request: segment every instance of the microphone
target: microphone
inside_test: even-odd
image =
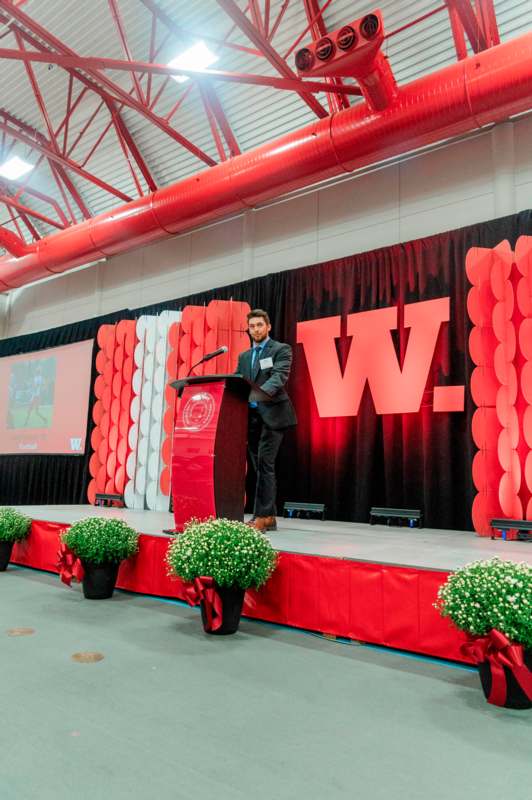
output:
[[[228,352],[228,347],[224,345],[216,350],[203,356],[203,357],[199,363],[203,363],[224,353]]]
[[[205,355],[196,363],[191,366],[189,371],[187,377],[191,374],[192,370],[201,364],[224,353],[228,352],[228,346],[224,345],[212,352]]]

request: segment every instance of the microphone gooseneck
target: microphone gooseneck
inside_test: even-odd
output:
[[[191,366],[187,376],[189,378],[191,371],[201,364],[218,356],[228,352],[228,346],[224,345],[212,352],[204,355],[199,361]]]

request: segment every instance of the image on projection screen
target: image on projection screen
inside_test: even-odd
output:
[[[9,393],[7,415],[7,425],[8,429],[31,428],[51,428],[53,416],[56,364],[56,357],[24,362],[12,363],[9,381]]]
[[[16,356],[0,358],[0,454],[30,454],[34,453],[82,455],[85,451],[93,339],[67,346]]]

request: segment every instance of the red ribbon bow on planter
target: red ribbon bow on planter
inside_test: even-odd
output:
[[[75,578],[80,584],[84,576],[84,570],[80,559],[62,542],[58,554],[58,565],[61,581],[70,587],[73,578]]]
[[[221,627],[223,619],[223,608],[221,599],[215,588],[215,582],[212,577],[202,576],[194,579],[186,588],[186,598],[188,603],[193,606],[200,602],[204,603],[206,622],[205,628],[209,631],[214,631]]]
[[[463,654],[472,658],[475,663],[489,662],[491,670],[492,684],[488,702],[498,706],[504,706],[506,701],[507,689],[504,667],[508,667],[511,671],[527,698],[532,702],[532,674],[524,662],[523,646],[519,644],[513,644],[500,630],[492,629],[487,636],[472,639],[461,646],[461,650]]]

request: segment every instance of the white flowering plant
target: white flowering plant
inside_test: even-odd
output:
[[[258,588],[268,580],[277,565],[277,554],[266,537],[255,529],[241,522],[221,518],[202,521],[193,518],[186,524],[183,533],[177,536],[170,542],[166,556],[169,575],[179,576],[186,581],[192,581],[195,577],[207,576],[212,577],[219,586],[237,586],[243,589]]]
[[[514,642],[520,644],[526,649],[532,649],[532,566],[526,563],[516,563],[495,558],[490,560],[474,562],[452,573],[438,591],[438,599],[435,606],[444,617],[448,617],[456,627],[473,636],[483,636],[493,629],[497,629]]]
[[[138,549],[138,534],[122,520],[116,518],[90,517],[74,523],[61,537],[66,546],[81,560],[95,564],[114,562],[119,562],[135,554]]]
[[[9,542],[14,542],[25,538],[29,531],[31,524],[31,519],[15,509],[8,507],[2,507],[0,510],[0,541]]]

